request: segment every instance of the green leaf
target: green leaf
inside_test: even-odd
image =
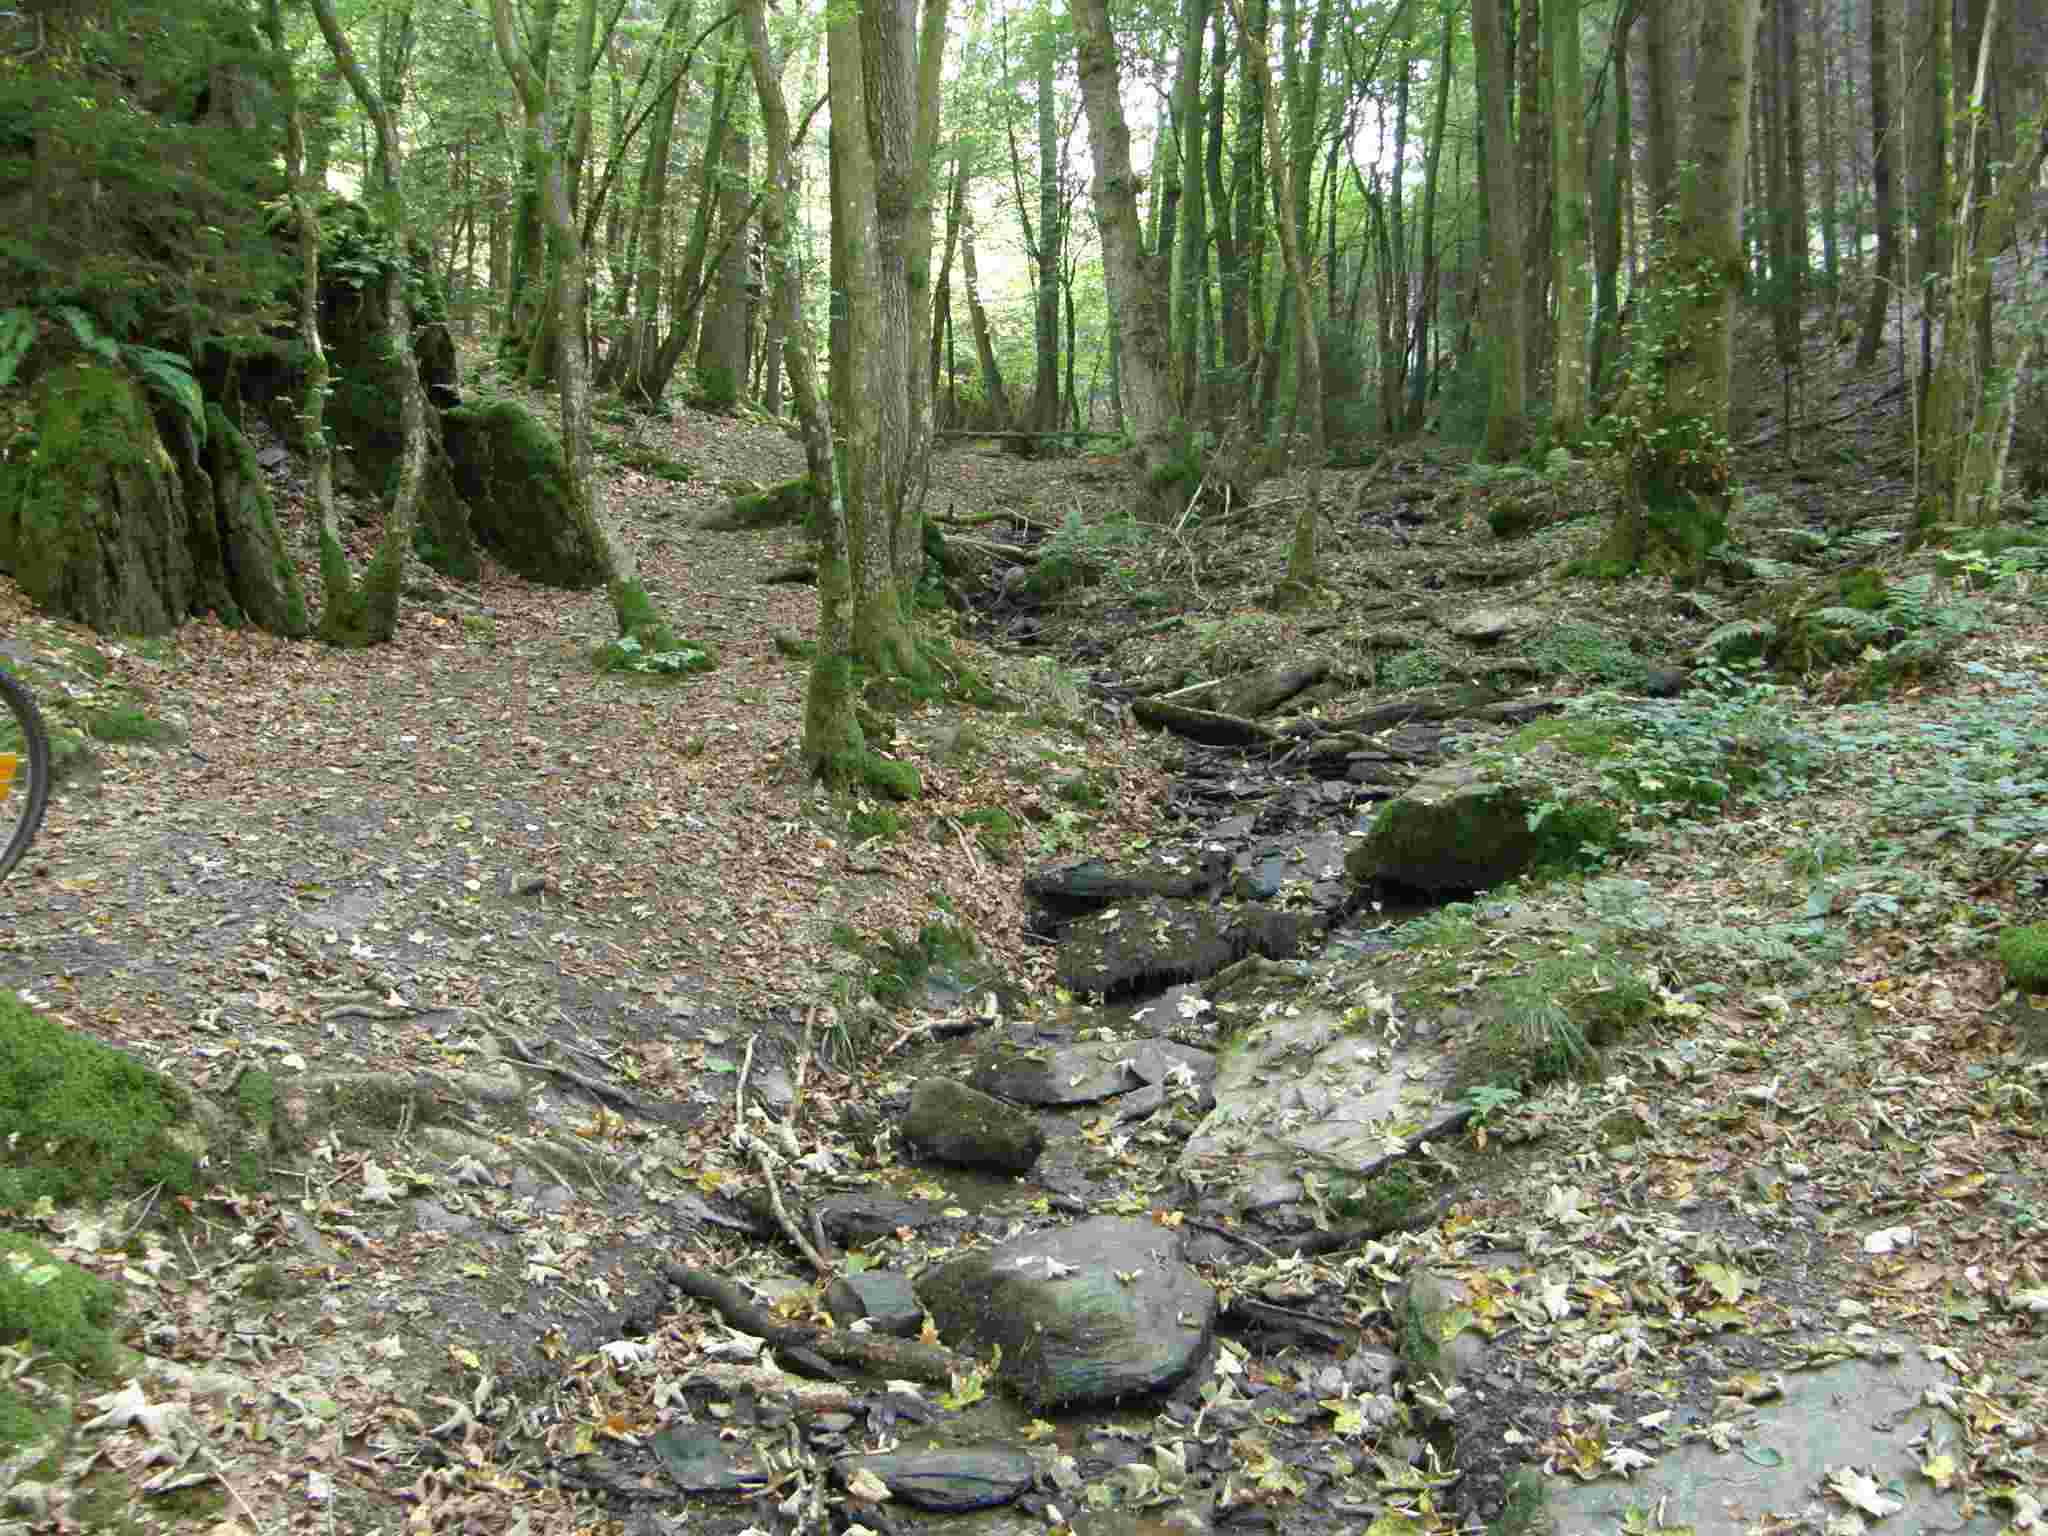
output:
[[[18,307],[0,314],[0,388],[4,388],[11,383],[20,362],[37,335],[33,313],[25,307]]]
[[[126,350],[129,360],[141,374],[145,382],[176,404],[191,423],[201,445],[205,443],[207,432],[203,395],[187,360],[179,354],[132,344]]]
[[[119,350],[115,341],[102,333],[91,316],[83,310],[71,305],[56,306],[56,311],[66,322],[80,345],[111,364],[119,360]]]

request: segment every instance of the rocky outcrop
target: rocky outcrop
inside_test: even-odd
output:
[[[583,590],[602,583],[603,569],[576,515],[566,462],[557,436],[519,403],[505,399],[483,406],[452,409],[441,414],[441,426],[454,486],[468,506],[471,525],[485,548],[516,574],[544,585]]]

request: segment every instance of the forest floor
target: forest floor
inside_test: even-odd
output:
[[[663,1418],[662,1380],[727,1340],[647,1286],[647,1249],[754,1276],[799,1313],[816,1307],[779,1259],[718,1223],[706,1201],[759,1188],[733,1137],[732,1086],[760,1049],[802,1111],[790,1185],[934,1194],[936,1174],[900,1163],[879,1132],[931,1037],[975,1004],[918,992],[884,1007],[872,981],[935,925],[970,931],[1012,1010],[1073,1009],[1026,930],[1019,874],[1047,858],[1140,850],[1173,824],[1172,751],[1136,727],[1115,688],[1165,689],[1298,655],[1334,660],[1353,699],[1488,669],[1441,638],[1447,612],[1481,602],[1534,604],[1553,619],[1543,687],[1590,694],[1643,664],[1691,665],[1701,641],[1775,581],[1872,561],[1898,586],[1919,574],[1957,632],[1944,664],[1874,704],[1857,699],[1860,660],[1737,697],[1710,723],[1787,757],[1716,816],[1646,820],[1599,879],[1522,892],[1526,921],[1568,932],[1595,905],[1643,958],[1665,1005],[1596,1075],[1503,1104],[1455,1148],[1464,1194],[1436,1226],[1369,1257],[1297,1272],[1371,1342],[1400,1333],[1372,1267],[1396,1252],[1453,1262],[1560,1220],[1588,1258],[1540,1330],[1510,1297],[1502,1367],[1489,1488],[1525,1459],[1588,1476],[1623,1475],[1663,1429],[1615,1407],[1654,1401],[1733,1416],[1774,1334],[1874,1331],[1952,1363],[1974,1430],[1937,1475],[2030,1521],[2044,1392],[2040,1078],[1990,947],[1997,929],[2048,907],[2048,798],[2039,775],[2048,617],[2037,575],[1971,592],[1898,547],[1909,492],[1878,389],[1829,385],[1796,467],[1778,463],[1766,421],[1745,422],[1737,543],[1764,563],[1695,592],[1567,580],[1564,565],[1597,543],[1611,491],[1585,465],[1522,478],[1476,475],[1434,442],[1330,479],[1324,599],[1284,616],[1262,605],[1283,560],[1300,486],[1271,481],[1232,517],[1089,544],[1107,576],[1038,616],[1032,657],[936,615],[951,666],[985,676],[1011,705],[1000,713],[944,699],[902,710],[884,747],[919,767],[923,797],[902,805],[818,793],[796,763],[806,666],[776,641],[811,632],[815,594],[760,579],[803,552],[796,532],[712,533],[694,527],[738,486],[800,472],[798,445],[777,426],[696,415],[610,427],[694,468],[683,485],[620,469],[607,492],[660,602],[719,666],[676,683],[592,670],[612,622],[601,596],[538,590],[495,570],[460,592],[420,575],[394,645],[348,654],[203,622],[161,639],[108,641],[38,615],[0,580],[0,633],[82,752],[25,867],[0,888],[0,978],[29,1004],[206,1090],[259,1065],[280,1077],[295,1130],[270,1188],[199,1200],[177,1239],[136,1239],[123,1212],[49,1214],[38,1233],[54,1252],[124,1284],[131,1342],[175,1366],[145,1377],[143,1403],[174,1405],[207,1495],[179,1508],[217,1530],[593,1530],[593,1506],[527,1478],[535,1459],[639,1441]],[[1021,460],[972,443],[937,457],[930,510],[941,519],[1004,512],[1019,539],[1115,512],[1122,476],[1106,459]],[[1372,1503],[1427,1530],[1498,1512],[1396,1474],[1349,1443]],[[348,1083],[478,1081],[509,1068],[533,1097],[502,1115],[472,1092],[415,1097],[387,1122]],[[67,1479],[146,1478],[160,1434],[77,1431]],[[1665,1242],[1651,1216],[1706,1205],[1737,1235],[1713,1255]],[[1540,531],[1498,551],[1485,511],[1506,493],[1541,501]],[[1356,1524],[1332,1471],[1304,1530]],[[659,1360],[610,1351],[626,1314],[653,1328]],[[1486,944],[1452,956],[1452,991],[1485,979]],[[467,1147],[474,1183],[433,1170]],[[1638,1129],[1614,1152],[1618,1111]]]

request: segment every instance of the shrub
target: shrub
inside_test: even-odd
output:
[[[2019,991],[2030,994],[2048,993],[2048,922],[2006,928],[1998,938],[1998,953],[2011,983]]]

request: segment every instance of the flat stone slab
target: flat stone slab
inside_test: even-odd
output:
[[[1354,1026],[1332,1011],[1308,1010],[1296,1017],[1264,1020],[1239,1048],[1224,1054],[1214,1087],[1216,1105],[1191,1137],[1181,1156],[1180,1171],[1240,1212],[1271,1208],[1303,1198],[1302,1172],[1370,1177],[1409,1154],[1418,1139],[1448,1136],[1471,1117],[1471,1106],[1446,1100],[1454,1063],[1444,1051],[1430,1044],[1388,1044],[1378,1016]]]
[[[1161,1037],[1127,1041],[1090,1042],[1056,1049],[1021,1051],[1002,1045],[995,1046],[970,1072],[970,1084],[984,1093],[1030,1105],[1055,1107],[1097,1102],[1151,1084],[1163,1083],[1177,1069],[1185,1069],[1195,1083],[1205,1083],[1216,1074],[1215,1059],[1210,1053]]]
[[[1702,1439],[1663,1452],[1626,1482],[1617,1477],[1586,1483],[1564,1477],[1550,1479],[1548,1509],[1556,1536],[1611,1536],[1626,1529],[1645,1534],[1686,1528],[1700,1536],[1744,1536],[1756,1530],[1807,1531],[1862,1529],[1899,1533],[1996,1533],[2005,1524],[1998,1506],[1983,1507],[1964,1519],[1959,1485],[1942,1493],[1922,1470],[1938,1456],[1952,1452],[1963,1469],[1961,1424],[1939,1401],[1962,1391],[1954,1373],[1911,1348],[1895,1363],[1853,1357],[1812,1370],[1787,1370],[1769,1380],[1782,1381],[1782,1395],[1724,1416],[1734,1427],[1725,1451]],[[1631,1510],[1652,1515],[1647,1523],[1628,1524]]]
[[[1484,605],[1447,620],[1444,627],[1453,636],[1474,643],[1492,642],[1532,629],[1545,621],[1545,616],[1533,608],[1517,605]]]

